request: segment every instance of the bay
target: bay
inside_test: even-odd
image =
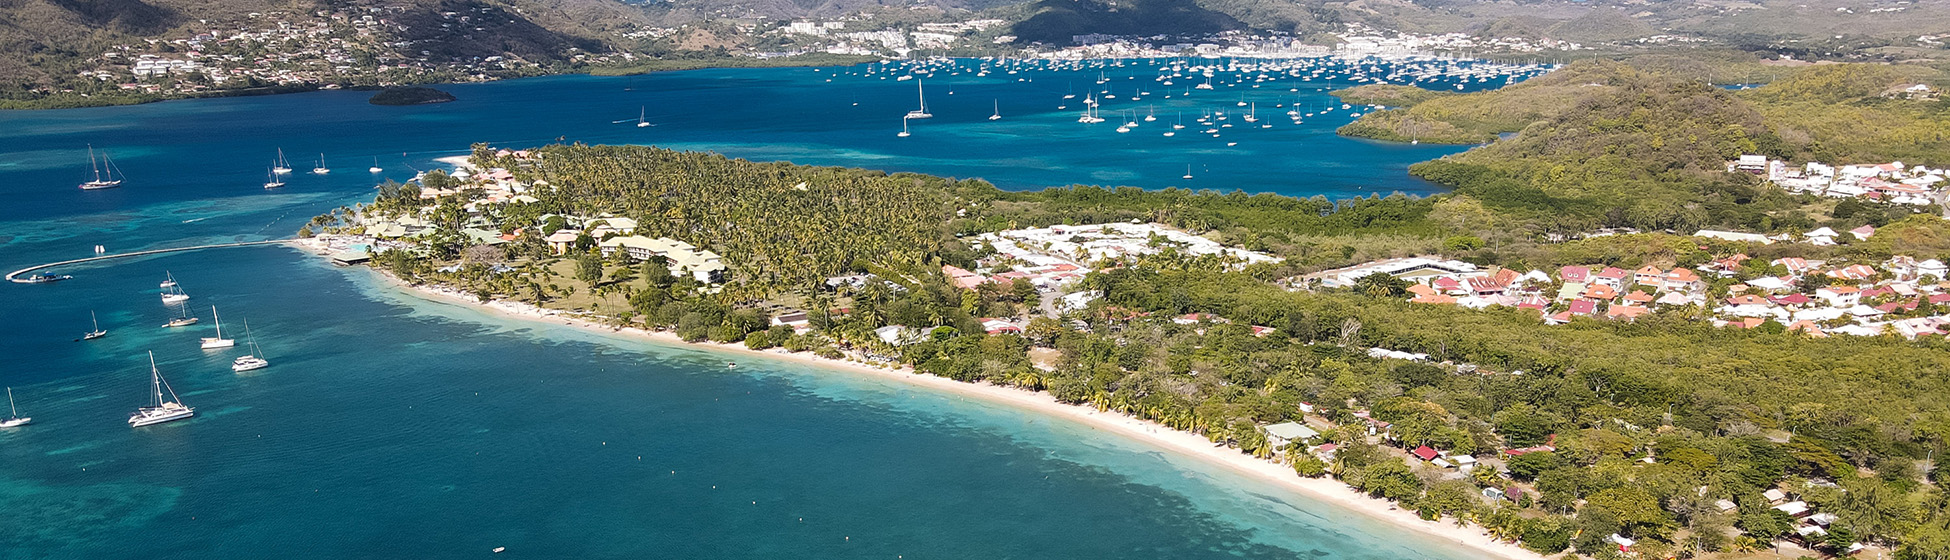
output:
[[[529,557],[1195,558],[1199,557],[1464,558],[1461,551],[1158,449],[1061,420],[792,363],[741,360],[734,372],[708,352],[507,320],[399,294],[360,269],[339,269],[279,245],[123,259],[62,269],[77,279],[53,285],[0,285],[0,353],[8,357],[0,376],[36,423],[0,434],[0,558],[464,557],[499,546]],[[286,236],[316,212],[366,198],[379,178],[402,180],[477,141],[517,147],[556,140],[646,143],[756,158],[983,177],[1011,189],[1080,182],[1166,187],[1184,166],[1149,169],[1184,152],[1238,189],[1303,195],[1429,190],[1400,169],[1458,148],[1369,144],[1332,137],[1332,121],[1267,131],[1233,154],[1211,145],[1160,148],[1156,133],[1143,138],[1076,124],[1074,111],[1055,111],[1054,81],[1090,82],[1094,71],[1047,72],[1036,85],[971,77],[925,81],[956,92],[929,105],[938,114],[907,139],[893,136],[915,81],[825,77],[848,69],[701,70],[627,78],[568,76],[447,87],[461,102],[405,108],[367,106],[363,91],[188,101],[83,110],[0,114],[0,264],[9,269],[91,253]],[[136,430],[121,421],[144,397],[149,351],[198,417]],[[220,308],[227,334],[237,336],[246,322],[275,365],[246,375],[227,369],[234,351],[200,351],[194,338],[210,335],[210,305]],[[129,179],[122,189],[79,193],[87,143],[108,149]],[[165,270],[181,281],[202,324],[188,329],[161,329],[170,312],[155,296]],[[283,146],[299,172],[283,190],[259,189],[267,162]],[[93,309],[110,336],[76,343]],[[656,127],[633,126],[638,104],[655,117]],[[332,174],[304,175],[321,151]],[[1001,121],[988,121],[991,97],[1003,99]],[[365,173],[375,156],[385,172]]]

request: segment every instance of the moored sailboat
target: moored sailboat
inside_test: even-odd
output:
[[[264,368],[271,364],[263,356],[261,349],[254,340],[254,335],[249,330],[247,318],[244,323],[247,335],[247,344],[252,353],[234,359],[232,369],[236,372],[241,372]]]
[[[0,421],[0,428],[11,428],[25,425],[31,422],[32,417],[20,417],[16,408],[10,386],[7,389],[10,411],[10,417],[4,421]]]
[[[201,338],[200,348],[205,349],[212,349],[225,348],[234,346],[234,339],[228,339],[222,338],[221,323],[220,318],[217,314],[216,308],[212,305],[213,317],[213,322],[216,328],[216,336],[212,337],[205,337]]]
[[[181,289],[179,284],[173,280],[173,275],[168,280],[164,282],[164,291],[161,295],[161,299],[164,304],[172,304],[181,303],[186,301],[191,298]]]
[[[193,408],[185,406],[161,376],[151,351],[149,356],[152,368],[152,392],[150,406],[140,407],[129,419],[129,424],[133,427],[147,426],[191,417],[195,414]],[[166,401],[163,396],[166,390],[170,398]]]
[[[919,101],[919,108],[907,113],[906,118],[911,119],[924,119],[931,118],[932,114],[928,112],[925,100],[925,95],[922,81],[917,81],[917,94]]]
[[[80,184],[79,188],[83,190],[99,190],[119,187],[123,181],[117,177],[119,169],[115,167],[109,157],[105,149],[98,164],[91,144],[88,149],[91,166],[93,173],[93,179]],[[106,169],[107,174],[103,175]]]
[[[91,322],[95,328],[83,336],[80,340],[91,340],[101,338],[109,334],[104,330],[99,328],[99,323],[95,316],[95,312],[91,311]]]
[[[165,328],[182,327],[192,325],[197,323],[199,319],[188,314],[187,305],[178,306],[180,313],[178,317],[172,319],[163,326]]]

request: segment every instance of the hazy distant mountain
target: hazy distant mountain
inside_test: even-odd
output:
[[[1014,26],[1013,32],[1022,41],[1067,44],[1077,35],[1098,34],[1136,36],[1209,34],[1227,30],[1242,29],[1248,27],[1230,15],[1205,8],[1193,0],[1039,0],[1033,4],[1033,15]]]
[[[639,9],[611,0],[519,0],[511,2],[479,0],[282,1],[274,0],[0,0],[0,89],[46,80],[51,76],[69,74],[86,58],[97,56],[110,46],[150,39],[185,38],[212,26],[203,23],[238,21],[269,25],[273,13],[313,14],[321,10],[381,9],[385,18],[407,28],[397,37],[437,57],[463,58],[510,55],[543,62],[559,59],[572,48],[602,49],[601,33],[622,25],[649,21]],[[474,15],[467,25],[453,25],[441,16],[448,12]]]

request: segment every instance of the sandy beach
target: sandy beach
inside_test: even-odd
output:
[[[732,354],[746,354],[866,375],[1068,420],[1145,442],[1285,488],[1315,500],[1331,503],[1404,529],[1419,532],[1492,557],[1510,560],[1541,560],[1544,556],[1492,538],[1480,527],[1472,525],[1459,527],[1450,519],[1428,521],[1385,500],[1369,497],[1332,478],[1302,478],[1284,464],[1252,457],[1233,448],[1216,446],[1201,436],[1126,415],[1058,402],[1050,394],[984,383],[966,383],[927,374],[919,374],[906,367],[892,368],[851,361],[822,358],[807,352],[793,353],[778,349],[760,351],[733,344],[685,342],[671,332],[608,326],[519,302],[496,300],[483,304],[473,296],[435,286],[410,286],[383,272],[374,271],[393,286],[422,299],[466,306],[511,318],[564,325],[599,333],[636,337],[673,346],[701,347]]]

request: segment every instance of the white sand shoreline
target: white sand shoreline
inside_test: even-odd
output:
[[[1453,520],[1424,521],[1412,511],[1399,509],[1387,500],[1369,497],[1332,478],[1303,479],[1286,465],[1252,457],[1233,448],[1216,446],[1204,437],[1129,416],[1060,402],[1047,393],[984,383],[967,383],[932,375],[916,373],[908,368],[891,369],[855,362],[822,358],[808,352],[760,351],[733,344],[711,343],[687,343],[671,332],[607,326],[522,303],[496,299],[484,304],[471,296],[436,287],[407,285],[386,272],[373,271],[405,293],[431,301],[454,304],[526,321],[551,322],[599,333],[628,335],[675,347],[699,347],[724,352],[749,354],[871,376],[1074,421],[1144,442],[1278,486],[1318,501],[1326,502],[1401,528],[1445,541],[1489,557],[1511,560],[1540,560],[1545,557],[1516,545],[1491,538],[1483,528],[1473,525],[1458,527]]]

